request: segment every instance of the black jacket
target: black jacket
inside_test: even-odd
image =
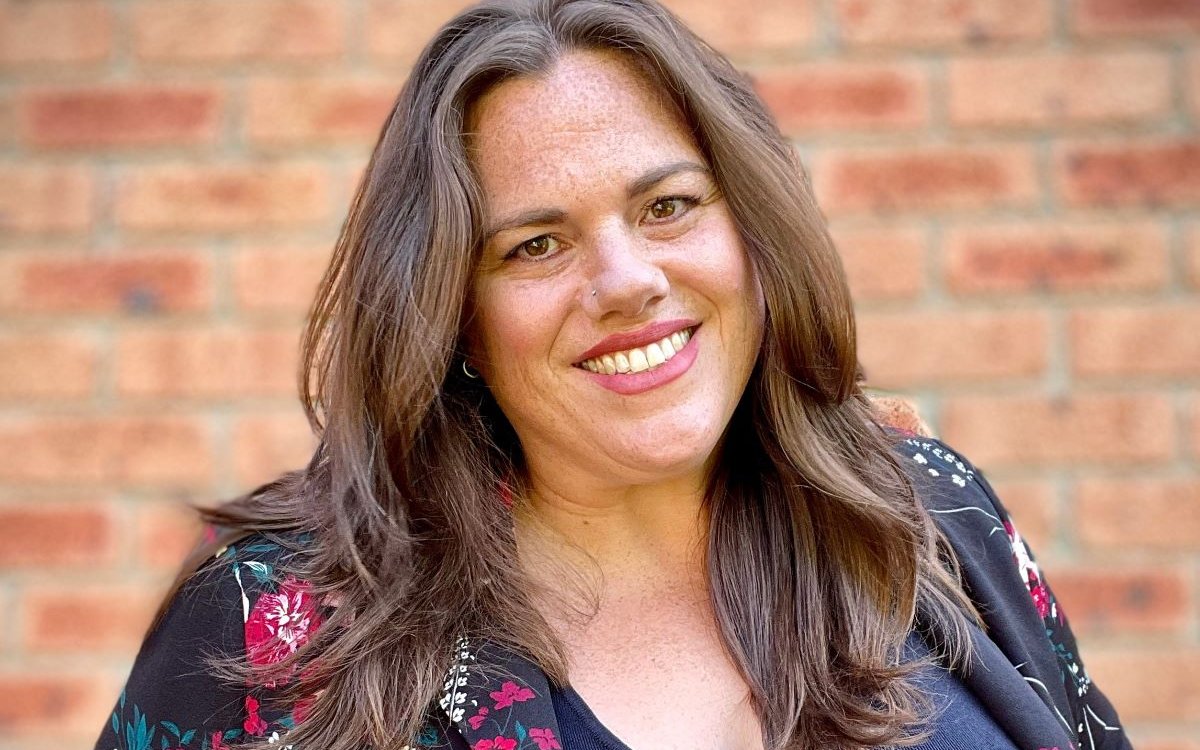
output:
[[[972,628],[976,658],[962,679],[1021,750],[1121,750],[1131,748],[1112,706],[1088,677],[1066,618],[1028,549],[986,479],[969,462],[938,440],[912,435],[898,443],[898,451],[932,517],[947,536],[960,562],[966,590],[984,617],[986,631]],[[282,549],[256,536],[226,550],[179,591],[159,625],[143,644],[128,682],[96,746],[96,750],[218,750],[253,735],[285,739],[286,731],[304,718],[308,705],[272,707],[266,687],[235,687],[217,681],[204,670],[203,654],[239,655],[261,664],[302,645],[321,622],[321,610],[302,582],[273,575]],[[464,638],[454,645],[455,659],[437,706],[431,706],[429,723],[412,746],[483,750],[561,750],[547,677],[530,661]]]

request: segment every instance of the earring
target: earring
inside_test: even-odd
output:
[[[477,379],[480,377],[480,373],[470,366],[464,358],[461,363],[462,370],[465,376],[471,379]]]

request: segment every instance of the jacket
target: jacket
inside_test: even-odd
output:
[[[986,478],[971,463],[941,441],[913,433],[898,442],[898,453],[931,517],[943,531],[959,559],[965,590],[982,615],[984,630],[972,626],[973,663],[960,678],[1021,750],[1132,750],[1114,709],[1087,674],[1067,619],[1029,549]],[[309,701],[275,708],[267,698],[271,686],[234,686],[216,679],[204,668],[204,654],[240,655],[257,664],[277,660],[302,645],[321,623],[322,610],[303,582],[273,574],[283,549],[260,537],[251,537],[224,550],[181,588],[144,644],[95,750],[220,750],[252,735],[286,743],[286,732],[306,717]],[[412,742],[412,750],[438,748],[461,750],[562,750],[546,675],[532,662],[488,644],[460,638],[437,705],[430,708],[428,724]]]

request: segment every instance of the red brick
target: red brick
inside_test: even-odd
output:
[[[1047,291],[1052,292],[1150,291],[1165,287],[1169,272],[1169,257],[1165,227],[1153,222],[1099,223],[1075,223],[1057,219],[1050,222],[973,224],[949,229],[944,236],[946,282],[950,290],[958,294]]]
[[[1059,146],[1056,150],[1056,179],[1058,189],[1068,204],[1074,206],[1200,206],[1200,140],[1188,140],[1094,143],[1072,143]]]
[[[51,66],[75,63],[96,63],[108,59],[113,47],[114,17],[108,3],[90,0],[37,0],[37,2],[5,2],[0,5],[0,65],[42,65]]]
[[[1200,303],[1188,306],[1180,305],[1150,308],[1134,307],[1080,309],[1071,314],[1070,326],[1072,370],[1082,377],[1099,376],[1150,375],[1181,378],[1200,375]]]
[[[1193,288],[1200,289],[1200,226],[1193,225],[1188,231],[1187,236],[1187,249],[1186,247],[1187,258],[1185,262],[1187,267],[1187,280]]]
[[[108,651],[127,652],[136,648],[142,639],[162,595],[159,586],[147,586],[144,582],[113,585],[93,584],[65,587],[57,585],[28,586],[21,600],[23,644],[27,652],[81,652],[91,654]]]
[[[854,300],[858,302],[891,299],[911,299],[923,292],[926,267],[926,239],[924,231],[914,226],[901,227],[848,228],[832,227],[833,236],[847,275]]]
[[[1170,61],[1164,53],[1124,53],[1048,54],[960,59],[949,62],[949,113],[953,124],[961,125],[1038,126],[1058,128],[1075,123],[1143,121],[1162,118],[1171,111],[1172,90]]]
[[[1069,568],[1061,566],[1050,572],[1047,579],[1054,591],[1076,635],[1082,638],[1105,635],[1154,635],[1181,634],[1190,624],[1194,603],[1192,578],[1183,566],[1167,565],[1112,568],[1089,565]]]
[[[949,443],[973,446],[972,460],[986,468],[1011,466],[1146,465],[1165,462],[1174,455],[1173,409],[1170,398],[1164,395],[1082,393],[1058,398],[1032,395],[948,396],[941,411],[943,431]]]
[[[743,0],[737,3],[715,2],[708,0],[665,0],[665,4],[702,38],[726,54],[733,55],[776,49],[793,49],[809,44],[814,38],[818,21],[815,0]]]
[[[21,127],[25,141],[35,147],[53,149],[83,147],[177,145],[213,143],[217,138],[223,113],[224,98],[220,88],[173,83],[169,85],[111,85],[98,87],[39,89],[27,92],[21,98]]]
[[[195,487],[208,484],[213,474],[212,438],[209,427],[199,418],[182,416],[56,416],[24,417],[9,416],[0,421],[0,481],[19,483],[69,483]]]
[[[248,490],[276,478],[280,473],[306,466],[316,447],[316,440],[301,410],[297,407],[294,411],[246,415],[238,418],[234,427],[232,446],[235,478],[241,488]]]
[[[976,382],[1028,377],[1041,373],[1045,368],[1049,350],[1049,321],[1044,313],[1033,311],[1014,311],[1001,313],[985,312],[962,313],[953,316],[942,313],[869,313],[860,315],[858,321],[859,353],[869,384],[880,388],[908,388],[937,383]]]
[[[94,669],[75,672],[56,672],[45,667],[29,668],[22,672],[19,667],[10,666],[0,674],[0,737],[24,738],[52,733],[75,732],[88,732],[93,740],[112,708],[117,694],[110,682],[97,674]]]
[[[1193,552],[1200,535],[1200,478],[1164,479],[1139,479],[1093,478],[1080,480],[1075,488],[1075,515],[1077,536],[1082,543],[1101,552],[1113,551],[1134,552],[1144,549],[1168,551]]]
[[[344,52],[345,24],[344,4],[330,0],[258,0],[248,3],[237,0],[208,0],[198,3],[187,0],[154,0],[133,5],[131,17],[133,48],[137,57],[145,61],[172,63],[240,63],[254,61],[279,61],[309,64],[324,63],[338,58]]]
[[[233,255],[232,287],[235,303],[240,309],[250,312],[287,314],[298,317],[306,313],[314,299],[318,284],[330,261],[332,250],[330,246],[282,247],[278,245],[246,247],[239,250]]]
[[[327,191],[328,177],[318,164],[294,164],[200,166],[181,164],[129,168],[122,176],[116,197],[116,218],[123,227],[138,230],[225,231],[273,227],[310,226],[324,222],[329,214]]]
[[[112,507],[107,503],[86,500],[68,501],[23,497],[16,501],[0,504],[0,528],[4,528],[5,542],[0,548],[0,565],[6,569],[89,568],[114,562],[116,548],[122,535],[116,524]]]
[[[367,49],[373,57],[403,65],[412,64],[424,46],[441,26],[460,11],[473,4],[470,0],[367,0],[365,30]]]
[[[1039,194],[1032,150],[1028,146],[948,147],[893,149],[859,147],[823,153],[816,158],[813,170],[816,193],[823,210],[832,215],[859,213],[921,212],[1031,205]]]
[[[1192,450],[1192,456],[1197,459],[1200,459],[1200,396],[1193,396],[1191,405],[1190,424],[1190,442]]]
[[[21,313],[85,313],[90,315],[114,313],[144,314],[205,311],[211,308],[214,294],[211,262],[207,252],[160,250],[123,250],[118,254],[99,254],[74,251],[50,253],[35,251],[12,251],[0,256],[0,310]]]
[[[757,71],[754,75],[755,87],[772,111],[782,129],[789,134],[852,128],[877,129],[915,128],[928,122],[930,108],[928,83],[923,68],[917,64],[893,62],[888,64],[840,63],[825,63],[776,67]]]
[[[25,401],[31,399],[78,399],[91,395],[96,389],[100,354],[96,343],[88,336],[66,332],[33,331],[26,332],[0,333],[0,402]]]
[[[297,381],[299,326],[264,328],[193,328],[181,329],[135,328],[121,332],[115,346],[117,391],[124,396],[226,399],[253,396],[290,396],[296,393]]]
[[[1200,30],[1200,6],[1192,0],[1079,0],[1073,4],[1073,28],[1083,35],[1117,35],[1140,36],[1148,34],[1163,34],[1185,36]]]
[[[1120,712],[1123,723],[1151,720],[1195,720],[1200,718],[1200,681],[1195,679],[1200,670],[1200,649],[1193,647],[1130,647],[1095,648],[1084,655],[1089,674]]]
[[[375,142],[398,94],[399,86],[394,80],[375,80],[356,78],[261,78],[251,81],[247,87],[246,131],[250,140],[261,145],[312,143],[347,143],[370,146]]]
[[[1002,3],[985,0],[837,0],[835,8],[836,18],[835,29],[843,41],[854,45],[898,47],[981,46],[1018,41],[1039,40],[1047,37],[1051,28],[1051,5],[1040,0],[1012,0]]]
[[[186,556],[193,550],[200,540],[202,527],[194,510],[182,504],[153,503],[138,508],[135,525],[136,554],[139,568],[172,573],[177,572]]]
[[[0,194],[0,232],[37,233],[81,232],[89,228],[93,217],[95,198],[94,182],[90,172],[82,167],[0,165],[0,183],[6,187]]]
[[[1058,531],[1058,512],[1054,486],[1051,481],[1039,479],[999,479],[988,477],[999,498],[1009,512],[1021,535],[1031,547],[1042,562],[1052,559],[1052,542]]]

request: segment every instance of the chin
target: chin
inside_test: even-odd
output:
[[[722,432],[721,425],[705,421],[700,423],[672,425],[657,423],[624,441],[620,451],[624,458],[620,463],[635,470],[643,471],[649,476],[656,477],[681,474],[696,470],[705,466],[719,442]]]

